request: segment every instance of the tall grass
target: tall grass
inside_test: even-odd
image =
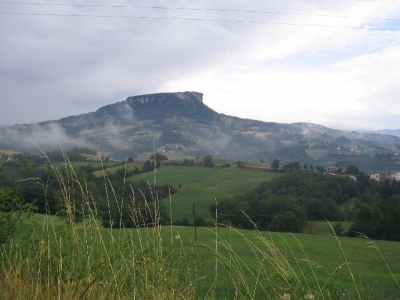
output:
[[[65,222],[65,226],[58,226],[53,223],[54,219],[44,215],[42,226],[33,226],[29,233],[8,245],[4,245],[1,254],[1,265],[0,282],[2,299],[119,299],[126,298],[149,299],[189,299],[194,297],[193,281],[190,269],[175,265],[169,258],[180,249],[172,239],[169,249],[165,248],[160,232],[159,213],[156,205],[154,210],[150,211],[150,206],[145,203],[145,207],[152,216],[153,224],[151,228],[141,229],[141,213],[135,210],[135,196],[131,190],[116,192],[105,174],[104,179],[109,212],[112,198],[119,205],[118,209],[121,214],[128,213],[139,230],[129,230],[123,227],[122,222],[107,230],[102,228],[97,209],[97,204],[86,184],[79,179],[70,161],[65,156],[65,170],[62,171],[50,164],[57,179],[62,197],[62,217]],[[128,198],[131,202],[130,211],[124,212],[120,209],[126,198],[124,193],[131,193]],[[158,203],[157,195],[154,193],[152,201]],[[75,196],[79,194],[81,201],[77,202]],[[81,222],[77,221],[76,215],[80,216]]]
[[[295,254],[292,246],[283,235],[264,234],[256,230],[250,234],[234,228],[215,223],[215,228],[208,228],[210,241],[197,242],[179,233],[180,229],[172,226],[173,208],[172,198],[168,199],[171,225],[165,226],[160,225],[159,200],[156,191],[152,195],[153,206],[145,202],[146,213],[152,216],[152,226],[144,227],[142,221],[143,210],[136,210],[136,195],[127,182],[121,191],[114,190],[105,173],[103,174],[109,212],[113,203],[117,203],[119,213],[129,215],[136,228],[125,228],[123,223],[114,224],[109,228],[103,228],[98,214],[97,203],[86,183],[79,178],[67,157],[62,171],[50,164],[58,181],[64,213],[60,217],[65,222],[61,226],[55,217],[44,215],[40,224],[32,225],[11,242],[2,246],[0,261],[0,299],[7,299],[363,299],[365,295],[360,289],[352,271],[352,267],[337,237],[337,242],[341,250],[342,262],[328,274],[324,274],[320,265],[313,262],[295,235],[293,235],[303,255]],[[350,288],[340,284],[344,281],[338,277],[339,271],[351,276],[353,280]],[[398,289],[400,291],[396,276],[385,261]],[[122,209],[126,198],[130,201],[127,212]],[[77,194],[84,201],[76,201]],[[76,215],[81,215],[81,221],[77,220]],[[149,189],[155,191],[150,183]]]

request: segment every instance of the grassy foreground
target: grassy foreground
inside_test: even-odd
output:
[[[400,294],[399,280],[400,264],[398,257],[399,244],[395,242],[374,242],[367,239],[338,238],[333,235],[318,235],[258,232],[254,230],[236,230],[229,227],[197,228],[196,241],[193,227],[158,226],[147,228],[123,229],[105,229],[100,227],[95,219],[88,218],[79,223],[67,223],[72,220],[37,215],[11,244],[2,248],[0,264],[0,299],[7,299],[398,299]]]
[[[74,193],[67,186],[69,182],[78,180],[72,168],[65,176],[55,169],[63,195],[64,217],[37,215],[28,221],[11,242],[1,246],[0,263],[0,299],[400,299],[400,261],[398,257],[399,243],[358,239],[340,238],[333,235],[267,233],[254,230],[245,231],[219,225],[209,228],[197,228],[196,236],[193,227],[160,226],[158,210],[148,212],[153,214],[154,224],[150,227],[104,229],[100,224],[95,202],[83,182],[80,186],[84,201],[81,207],[74,207]],[[140,215],[133,209],[127,212],[134,222],[139,225]],[[85,212],[81,222],[76,222],[74,211]],[[170,198],[168,208],[172,217],[174,216],[173,202]],[[157,195],[153,196],[152,202],[158,203]],[[120,197],[116,192],[112,197]]]

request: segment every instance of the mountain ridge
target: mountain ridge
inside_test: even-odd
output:
[[[276,158],[283,162],[298,161],[308,164],[328,166],[334,164],[356,164],[363,170],[396,168],[399,164],[398,155],[400,151],[400,138],[376,133],[337,130],[317,124],[299,122],[290,124],[244,119],[216,112],[203,103],[203,93],[193,92],[179,92],[177,93],[162,93],[132,96],[125,100],[104,106],[93,112],[39,123],[18,125],[0,128],[0,149],[13,149],[29,151],[27,143],[50,146],[53,141],[53,148],[65,147],[65,144],[90,146],[114,158],[123,159],[127,157],[133,157],[156,150],[182,157],[191,157],[209,154],[242,160],[261,160],[269,162]]]

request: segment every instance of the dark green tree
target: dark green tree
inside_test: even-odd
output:
[[[289,172],[300,171],[302,169],[300,163],[301,162],[296,161],[294,162],[290,162],[283,166],[282,169],[285,172]]]
[[[160,161],[167,160],[168,160],[168,157],[166,155],[158,153],[154,153],[156,154],[150,155],[149,159],[152,160]]]
[[[380,202],[380,209],[382,212],[383,217],[382,226],[382,238],[387,240],[400,241],[400,194],[392,196],[385,200]]]
[[[354,216],[354,222],[349,231],[349,235],[352,236],[357,235],[355,234],[360,233],[372,239],[377,239],[381,238],[382,234],[382,227],[383,215],[379,208],[376,204],[370,204],[362,203],[359,208],[356,212]]]
[[[280,163],[278,159],[274,159],[272,163],[271,164],[271,169],[275,171],[279,170]]]
[[[240,167],[245,167],[245,163],[242,161],[238,160],[236,163],[237,166]]]
[[[142,167],[142,171],[145,172],[147,172],[153,170],[153,166],[151,162],[149,161],[151,160],[146,160],[148,161],[145,161]]]
[[[292,232],[301,232],[303,228],[303,224],[302,220],[296,217],[294,213],[290,211],[287,211],[283,214],[278,214],[273,217],[270,224],[268,228],[271,231]]]
[[[189,166],[190,165],[190,161],[186,158],[185,157],[182,163],[183,166]]]
[[[357,166],[353,165],[348,165],[345,172],[346,174],[357,175],[360,173],[359,168]]]
[[[206,167],[212,167],[214,166],[213,159],[211,155],[208,155],[204,157],[203,160],[203,166]]]
[[[24,219],[28,217],[30,213],[33,209],[33,206],[29,203],[24,203],[23,199],[19,197],[17,192],[18,188],[15,181],[9,181],[9,179],[4,169],[5,160],[0,158],[0,183],[7,183],[7,186],[0,186],[0,245],[4,244],[11,240],[15,234],[18,228],[23,222]],[[25,164],[22,167],[22,173],[27,172]]]
[[[325,170],[323,166],[317,165],[316,167],[315,165],[315,170],[322,174],[326,173],[325,172]]]

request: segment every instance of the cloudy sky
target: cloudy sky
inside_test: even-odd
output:
[[[102,106],[123,100],[130,96],[160,92],[195,91],[204,93],[204,103],[218,112],[245,118],[286,123],[310,122],[340,129],[400,129],[400,1],[380,0],[253,0],[243,1],[221,0],[164,1],[102,0],[39,0],[29,0],[0,1],[0,124],[26,123],[50,120],[93,111]]]

